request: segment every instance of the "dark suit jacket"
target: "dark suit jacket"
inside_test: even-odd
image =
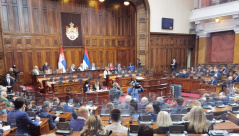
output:
[[[90,65],[89,70],[92,70],[92,66],[91,67]],[[97,67],[95,67],[95,70],[97,70]]]
[[[69,121],[71,128],[73,128],[73,131],[81,131],[85,125],[85,122],[86,120],[78,118],[72,121]]]
[[[188,73],[184,74],[183,73],[178,76],[181,78],[188,78]]]
[[[175,71],[177,69],[178,63],[177,62],[175,62],[175,65],[172,65],[172,70]],[[173,64],[173,63],[172,63]]]
[[[221,79],[221,75],[218,71],[218,73],[214,73],[214,75],[212,76],[217,77],[217,79]]]
[[[178,106],[176,107],[171,109],[171,114],[181,114],[181,109],[188,109],[186,107]]]
[[[63,107],[63,111],[66,112],[71,112],[72,114],[71,120],[73,120],[77,118],[78,116],[78,115],[73,107],[69,106],[67,105],[69,104],[65,104],[61,107]]]
[[[216,80],[211,80],[209,83],[209,84],[216,85],[218,84],[218,80],[214,79]]]
[[[43,70],[41,71],[46,72],[44,71],[49,69],[49,65],[45,66],[47,65],[43,65]]]
[[[93,86],[93,90],[96,90],[96,88],[94,84]],[[99,90],[101,90],[102,89],[100,84],[99,86]]]
[[[13,92],[12,88],[14,84],[14,80],[10,78],[10,84],[11,88],[7,88],[7,92],[10,93],[11,93],[12,90]],[[5,77],[2,81],[2,85],[5,87],[8,86],[8,83],[6,78]]]
[[[38,111],[37,114],[40,118],[49,118],[49,120],[48,121],[50,130],[53,130],[56,126],[57,122],[53,121],[56,119],[56,115],[51,114],[47,112],[44,110],[40,109],[39,113]]]
[[[235,77],[237,78],[233,78],[233,82],[239,82],[239,76]]]
[[[152,112],[150,112],[146,113],[151,115],[151,118],[155,123],[157,119],[157,114],[156,114]]]
[[[15,126],[17,127],[17,129],[16,133],[19,134],[29,133],[29,127],[37,127],[39,123],[39,120],[37,119],[34,120],[36,121],[32,121],[26,112],[21,111],[20,109],[13,109],[15,110],[11,110],[8,114],[7,117],[7,121],[8,125]]]

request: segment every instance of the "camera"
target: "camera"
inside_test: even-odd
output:
[[[136,88],[136,89],[141,87],[141,83],[136,81],[135,78],[132,83],[133,85],[134,83],[133,87]]]

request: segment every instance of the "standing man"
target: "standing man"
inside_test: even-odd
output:
[[[121,104],[120,103],[119,97],[122,95],[123,95],[123,94],[122,90],[117,82],[114,82],[113,84],[113,88],[110,89],[109,93],[110,97],[110,101],[115,105]]]
[[[175,59],[173,59],[173,63],[171,64],[172,68],[173,73],[174,72],[177,72],[177,68],[178,64]]]
[[[7,92],[8,94],[12,93],[12,89],[14,84],[14,80],[11,78],[9,73],[7,73],[6,76],[7,77],[2,80],[2,85],[5,87],[7,87]]]
[[[137,81],[132,81],[131,83],[132,87],[129,87],[127,90],[128,95],[131,95],[132,99],[136,101],[137,102],[139,102],[139,92],[143,92],[144,91],[143,87],[136,82]]]

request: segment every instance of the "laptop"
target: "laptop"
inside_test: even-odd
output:
[[[129,136],[137,136],[138,134],[139,125],[130,125],[129,134]]]
[[[151,117],[151,115],[140,115],[140,119],[139,124],[146,124],[150,125],[153,124]]]

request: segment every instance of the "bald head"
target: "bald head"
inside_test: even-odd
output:
[[[147,106],[146,104],[145,111],[146,113],[150,112],[154,112],[153,106],[149,104]]]
[[[87,108],[82,106],[82,107],[79,108],[78,112],[78,116],[81,117],[85,118],[86,120],[88,117],[88,109]]]

